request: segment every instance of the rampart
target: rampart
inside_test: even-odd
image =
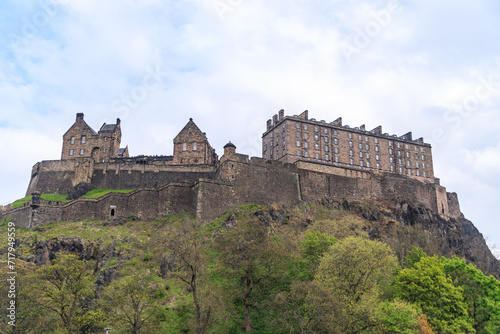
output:
[[[207,221],[238,205],[252,203],[260,204],[275,203],[290,206],[304,201],[308,202],[324,198],[386,201],[393,204],[405,202],[422,204],[446,219],[459,217],[460,210],[456,194],[450,194],[438,183],[425,183],[409,177],[392,173],[383,173],[357,168],[347,168],[314,162],[302,161],[293,164],[255,158],[231,152],[222,157],[217,165],[162,165],[161,161],[152,164],[122,163],[93,164],[89,161],[45,161],[35,165],[30,188],[43,191],[69,189],[86,177],[96,188],[123,189],[138,188],[130,193],[110,193],[98,199],[78,199],[67,203],[43,201],[36,193],[31,201],[21,208],[4,212],[2,218],[12,216],[19,226],[29,228],[57,221],[76,221],[89,218],[104,220],[125,219],[133,215],[143,219],[154,219],[165,215],[190,212],[200,219]]]

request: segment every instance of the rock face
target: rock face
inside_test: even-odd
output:
[[[72,200],[79,198],[96,187],[88,183],[81,182],[72,189],[67,196],[67,199]]]

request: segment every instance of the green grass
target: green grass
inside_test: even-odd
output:
[[[107,194],[112,192],[123,193],[129,193],[135,190],[136,189],[126,190],[119,190],[101,189],[95,189],[88,192],[84,195],[83,194],[82,198],[99,198]]]
[[[52,194],[41,194],[40,198],[44,200],[51,201],[67,202],[70,200],[68,200],[66,195]],[[14,209],[17,208],[21,207],[32,199],[32,196],[26,196],[26,197],[19,199],[12,203]]]

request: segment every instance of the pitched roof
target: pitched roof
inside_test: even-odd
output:
[[[185,126],[174,139],[174,143],[178,143],[198,141],[202,141],[207,140],[206,134],[202,132],[194,122],[191,117],[188,122]]]
[[[115,131],[117,126],[117,124],[108,124],[104,123],[101,128],[100,131]]]
[[[97,135],[97,134],[83,119],[82,117],[81,119],[77,119],[73,125],[64,133],[63,137],[67,135],[70,130],[71,130],[80,122],[84,123],[83,124],[82,126],[85,130],[85,127],[88,131],[92,132],[93,135]]]

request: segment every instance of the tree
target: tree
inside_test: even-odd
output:
[[[76,255],[66,255],[58,252],[54,261],[49,265],[43,266],[36,271],[33,276],[33,285],[29,292],[31,298],[38,304],[56,314],[60,317],[64,327],[67,331],[72,333],[79,330],[77,324],[79,320],[88,310],[84,306],[86,299],[94,297],[94,292],[93,288],[95,279],[92,273],[92,269],[93,263],[89,261],[80,261]]]
[[[148,323],[153,318],[158,314],[159,308],[157,302],[164,299],[164,295],[165,288],[163,280],[143,268],[138,269],[131,267],[127,267],[121,271],[128,274],[113,282],[107,287],[103,298],[107,304],[112,306],[114,315],[119,320],[127,324],[131,332],[135,334],[139,333]]]
[[[474,333],[475,331],[471,325],[471,321],[468,315],[466,302],[464,302],[463,291],[460,287],[456,287],[444,271],[443,265],[437,257],[424,257],[411,268],[404,269],[399,272],[394,282],[396,295],[400,298],[415,304],[422,308],[423,312],[427,315],[434,330],[446,333]]]
[[[323,323],[333,327],[329,328],[329,332],[358,333],[368,330],[375,331],[383,326],[380,313],[381,307],[380,298],[391,283],[397,267],[397,259],[388,245],[381,242],[357,237],[349,237],[335,243],[322,258],[316,274],[315,281],[329,292],[330,296],[325,297],[337,301],[337,312],[333,313],[334,319],[324,319]]]
[[[396,299],[392,301],[382,303],[381,308],[381,318],[383,325],[383,332],[387,334],[415,334],[418,329],[418,320],[419,312],[416,307],[404,301]]]
[[[414,246],[413,246],[412,250],[409,251],[406,256],[406,267],[410,268],[415,267],[413,266],[423,258],[428,256],[427,255],[421,248]]]
[[[177,269],[174,274],[175,277],[187,285],[192,293],[193,301],[195,309],[195,333],[202,334],[208,331],[212,315],[212,306],[201,298],[204,292],[202,289],[203,284],[201,276],[205,269],[207,258],[208,239],[201,229],[201,222],[193,220],[188,221],[183,221],[181,225],[176,226],[176,231],[172,228],[171,233],[167,237],[167,247],[172,252],[172,256],[176,261],[177,265]]]
[[[237,279],[240,283],[240,299],[243,304],[244,321],[243,328],[246,333],[252,330],[252,323],[250,313],[251,308],[258,308],[257,304],[253,300],[255,290],[261,287],[274,277],[280,276],[281,271],[279,269],[283,264],[281,250],[277,241],[273,241],[272,237],[268,233],[267,228],[262,222],[250,220],[239,221],[236,226],[227,229],[220,232],[215,241],[215,248],[220,254],[220,259],[229,270],[232,278]]]
[[[452,259],[442,257],[441,262],[443,265],[444,272],[450,276],[456,286],[463,289],[464,300],[467,305],[468,312],[473,321],[473,326],[477,333],[496,333],[500,332],[500,282],[493,277],[484,275],[482,271],[478,269],[472,264],[467,264],[465,260],[454,256]]]

